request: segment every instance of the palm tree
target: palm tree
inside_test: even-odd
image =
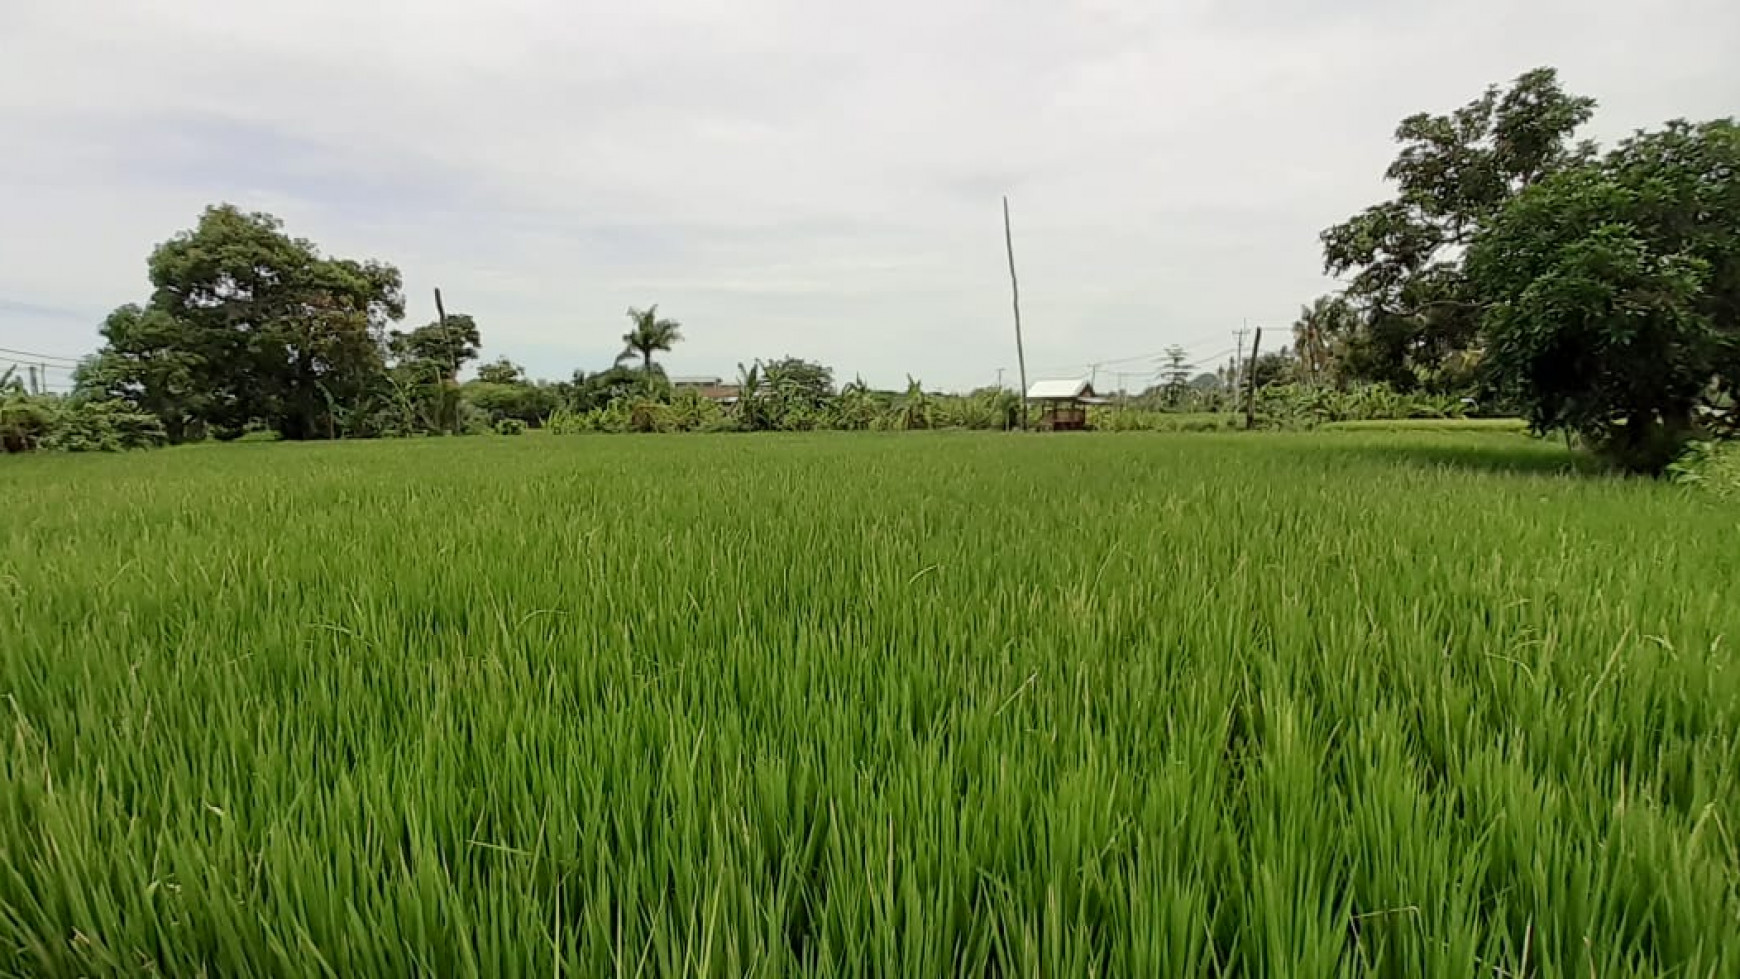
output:
[[[653,365],[652,355],[656,351],[669,352],[676,343],[682,340],[679,321],[657,318],[657,303],[644,310],[629,308],[627,314],[633,326],[622,338],[626,349],[617,357],[617,364],[639,357],[643,371],[651,372]]]

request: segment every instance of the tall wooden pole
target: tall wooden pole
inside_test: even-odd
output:
[[[448,377],[450,385],[444,385],[441,393],[444,414],[446,407],[446,399],[451,395],[453,399],[450,427],[452,435],[460,435],[460,413],[458,409],[457,380],[458,365],[456,353],[453,348],[451,334],[447,323],[441,291],[437,286],[434,290],[434,298],[443,339],[447,344],[450,360],[450,373]]]
[[[1262,334],[1262,328],[1258,327],[1255,332],[1250,358],[1247,363],[1245,371],[1247,384],[1245,428],[1248,430],[1254,427],[1254,416],[1256,381],[1256,371],[1255,367]]]
[[[1028,386],[1025,371],[1025,363],[1019,304],[1019,290],[1012,241],[1012,234],[1008,200],[1006,194],[1003,198],[1003,209],[1005,221],[1005,234],[1011,280],[1015,335],[1017,347],[1019,377],[1021,388],[1021,426],[1024,431],[1028,426]]]

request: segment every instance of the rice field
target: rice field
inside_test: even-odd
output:
[[[1740,965],[1740,510],[1666,484],[1583,475],[1563,447],[1504,432],[1352,431],[1300,434],[1010,436],[997,434],[482,438],[346,444],[198,446],[143,455],[4,459],[0,473],[0,970],[6,975],[647,976],[1736,976]]]

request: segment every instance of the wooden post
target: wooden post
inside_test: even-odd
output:
[[[441,291],[437,286],[433,291],[438,317],[438,323],[442,332],[443,340],[447,342],[450,355],[450,372],[447,379],[451,385],[451,391],[447,385],[443,385],[440,395],[444,414],[446,413],[447,401],[450,393],[453,397],[450,427],[451,434],[456,435],[460,434],[460,413],[458,409],[457,382],[458,363],[452,349],[452,339],[447,323]]]
[[[1028,427],[1028,387],[1026,375],[1019,306],[1019,291],[1012,242],[1012,234],[1007,195],[1003,199],[1006,245],[1011,279],[1015,334],[1018,358],[1019,378],[1021,386],[1021,428],[1025,431]]]
[[[1262,330],[1259,326],[1255,332],[1250,359],[1247,363],[1246,370],[1247,386],[1245,427],[1248,431],[1254,427],[1254,413],[1256,384],[1255,367],[1262,334]]]

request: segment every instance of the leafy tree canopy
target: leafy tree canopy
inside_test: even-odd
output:
[[[510,385],[526,383],[524,369],[504,357],[478,368],[478,380],[488,383],[502,385]]]
[[[1345,294],[1365,322],[1345,340],[1346,370],[1356,380],[1386,382],[1404,390],[1418,386],[1449,388],[1471,381],[1467,353],[1477,342],[1479,314],[1462,269],[1462,253],[1478,229],[1518,193],[1552,174],[1584,162],[1594,153],[1591,144],[1571,142],[1576,130],[1592,116],[1594,100],[1565,93],[1552,68],[1539,68],[1518,77],[1507,91],[1494,87],[1449,115],[1417,114],[1402,121],[1394,135],[1401,148],[1385,175],[1397,188],[1396,196],[1322,232],[1327,273],[1350,278]]]
[[[1468,278],[1483,307],[1489,374],[1497,390],[1524,406],[1535,428],[1575,431],[1628,468],[1659,472],[1697,426],[1697,408],[1708,399],[1732,399],[1740,376],[1740,169],[1740,130],[1730,119],[1695,125],[1680,121],[1626,141],[1601,161],[1547,177],[1516,196],[1475,236],[1468,254]]]
[[[386,324],[404,315],[400,274],[388,264],[323,256],[311,242],[287,235],[276,217],[223,205],[208,208],[195,226],[155,248],[147,264],[153,292],[146,306],[121,307],[104,325],[105,348],[81,379],[159,417],[173,437],[186,438],[205,428],[222,435],[238,434],[247,423],[259,421],[288,438],[312,438],[334,433],[336,404],[356,402],[379,382],[382,368],[380,337]]]
[[[676,320],[659,318],[657,303],[643,310],[630,307],[626,314],[631,322],[631,329],[621,337],[626,347],[617,360],[618,366],[637,357],[641,359],[643,371],[651,372],[654,367],[653,356],[654,352],[669,352],[677,342],[682,341],[681,324]]]

